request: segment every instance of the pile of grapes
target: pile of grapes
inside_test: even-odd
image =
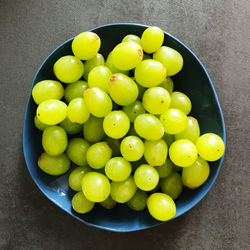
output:
[[[37,83],[34,87],[32,93],[33,99],[38,105],[34,123],[37,128],[42,131],[42,144],[44,151],[38,159],[38,167],[48,174],[56,176],[66,173],[69,169],[72,162],[76,165],[69,176],[69,187],[77,192],[72,199],[72,208],[79,213],[86,213],[93,209],[96,202],[107,209],[111,209],[118,203],[126,203],[132,210],[141,211],[147,207],[151,216],[160,221],[169,220],[175,216],[176,208],[174,200],[178,198],[184,187],[194,189],[202,185],[208,177],[210,170],[208,161],[215,161],[222,157],[224,150],[224,142],[218,135],[211,133],[200,135],[199,123],[196,119],[188,115],[191,110],[191,102],[186,94],[173,90],[174,84],[170,76],[177,74],[183,68],[183,58],[179,52],[167,46],[162,46],[164,39],[164,32],[159,27],[149,27],[143,33],[141,38],[133,34],[125,36],[123,40],[112,50],[105,61],[103,56],[99,52],[101,41],[98,35],[92,32],[84,32],[75,37],[72,43],[72,50],[74,55],[66,55],[57,60],[53,67],[54,74],[58,80],[44,80]]]

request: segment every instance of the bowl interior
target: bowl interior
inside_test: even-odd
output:
[[[42,172],[37,165],[37,159],[43,150],[41,144],[41,132],[36,129],[33,124],[33,120],[36,110],[36,106],[30,94],[27,105],[24,124],[23,141],[24,154],[28,169],[33,179],[42,192],[52,201],[72,216],[89,225],[113,231],[133,231],[147,228],[158,225],[162,223],[152,218],[146,209],[141,212],[136,212],[128,209],[126,205],[119,204],[112,210],[106,210],[97,205],[90,213],[84,215],[80,215],[74,212],[71,207],[71,199],[75,193],[68,187],[68,173],[62,176],[56,177],[50,176]],[[213,132],[219,135],[225,140],[225,131],[223,118],[220,106],[214,89],[211,81],[205,69],[196,56],[183,44],[171,35],[165,33],[164,45],[169,46],[177,50],[182,54],[184,61],[184,66],[180,73],[173,77],[176,90],[182,91],[188,95],[192,102],[192,110],[191,114],[198,119],[202,133]],[[132,24],[113,24],[99,27],[92,30],[100,36],[102,42],[100,52],[106,58],[108,54],[122,39],[126,34],[135,34],[140,36],[147,26]],[[210,164],[211,170],[209,178],[201,187],[195,190],[191,190],[185,189],[181,195],[176,201],[177,210],[175,218],[186,212],[200,201],[210,189],[214,182],[218,174],[223,158]],[[53,73],[53,63],[62,56],[72,54],[71,47],[72,38],[60,46],[53,52],[49,56],[41,66],[36,75],[33,82],[32,87],[39,81],[49,79],[56,79]]]

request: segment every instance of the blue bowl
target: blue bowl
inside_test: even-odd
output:
[[[41,171],[38,167],[37,162],[38,157],[43,151],[41,144],[41,133],[34,127],[33,120],[36,110],[36,105],[33,100],[30,92],[25,115],[23,134],[23,149],[27,167],[33,179],[36,184],[46,197],[72,216],[87,225],[112,231],[123,232],[135,231],[145,229],[159,225],[163,223],[156,220],[151,217],[146,209],[140,212],[131,211],[125,204],[118,204],[113,210],[106,210],[97,205],[90,213],[82,215],[76,213],[72,210],[71,201],[74,193],[68,186],[68,174],[57,177],[50,176]],[[197,118],[199,122],[201,130],[201,134],[208,132],[216,133],[226,140],[224,122],[221,107],[211,80],[207,72],[201,62],[191,50],[176,38],[165,32],[164,45],[170,46],[178,51],[182,54],[184,61],[184,66],[180,73],[173,77],[176,90],[182,91],[190,97],[193,105],[191,115]],[[135,34],[140,36],[147,27],[139,24],[122,23],[99,26],[91,30],[100,36],[102,42],[100,52],[105,58],[115,45],[119,43],[126,34]],[[220,160],[210,163],[211,170],[209,178],[200,188],[193,190],[184,189],[181,195],[176,201],[177,210],[174,218],[176,218],[189,210],[193,207],[208,193],[215,181],[223,161],[223,156]],[[51,53],[38,70],[33,81],[32,88],[38,81],[49,79],[55,79],[53,72],[53,64],[62,56],[72,54],[71,46],[72,38],[61,45]]]

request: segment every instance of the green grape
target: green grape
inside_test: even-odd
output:
[[[160,221],[166,221],[171,219],[175,216],[176,212],[176,206],[173,200],[169,195],[161,193],[154,193],[150,195],[147,201],[147,205],[149,212],[153,218],[154,218]]]
[[[125,135],[128,136],[138,136],[136,132],[132,123],[131,122],[130,128],[127,134]]]
[[[168,151],[168,149],[167,145],[163,139],[159,139],[161,140],[152,141],[146,140],[144,143],[144,156],[148,164],[152,166],[160,166],[164,164],[166,160]]]
[[[144,191],[149,191],[154,189],[157,185],[159,181],[159,175],[155,168],[146,164],[143,164],[137,168],[134,174],[134,180],[137,187]]]
[[[184,94],[184,93],[176,91],[173,91],[171,95],[171,103],[170,108],[173,108],[178,109],[182,111],[187,115],[190,113],[192,105],[190,100],[187,95]]]
[[[170,146],[175,140],[175,136],[170,134],[164,133],[164,136],[162,138],[167,144],[169,148]]]
[[[82,190],[81,186],[81,182],[83,177],[86,173],[90,172],[92,170],[87,166],[81,166],[76,168],[70,173],[68,181],[69,183],[70,188],[74,190],[75,191],[80,191]]]
[[[37,83],[33,88],[32,92],[32,96],[34,100],[38,105],[44,101],[47,100],[51,99],[55,99],[59,100],[63,97],[64,93],[64,89],[60,82],[52,80],[45,80]]]
[[[36,114],[39,120],[43,123],[47,125],[55,125],[59,123],[64,120],[67,116],[67,105],[63,102],[58,100],[52,99],[51,100],[47,100],[43,102],[40,104],[39,105],[37,109]]]
[[[158,86],[161,87],[167,90],[169,93],[170,94],[172,93],[174,88],[174,84],[172,78],[169,76],[167,76],[165,80]]]
[[[75,82],[74,82],[66,86],[64,94],[64,96],[67,102],[68,103],[75,98],[82,98],[83,96],[84,91],[88,88],[88,83],[85,81],[80,80]]]
[[[149,59],[145,60],[144,60],[136,67],[135,72],[135,79],[138,84],[144,87],[153,87],[158,85],[163,82],[166,77],[166,68],[159,62],[155,60]]]
[[[50,125],[47,125],[43,123],[39,120],[37,116],[35,116],[34,119],[34,124],[36,128],[42,131],[43,131]]]
[[[165,178],[169,176],[172,172],[174,167],[174,164],[168,159],[166,159],[166,161],[163,165],[156,167],[156,169],[159,175],[159,178]]]
[[[137,85],[139,91],[138,98],[137,98],[140,102],[142,100],[144,93],[146,90],[147,89],[142,86],[138,84]]]
[[[140,160],[133,162],[131,162],[132,166],[132,171],[135,172],[138,167],[144,164],[148,164],[147,163],[144,157],[143,156]]]
[[[85,139],[91,143],[95,143],[102,140],[105,136],[105,134],[103,128],[103,120],[102,118],[98,118],[94,116],[90,116],[87,122],[84,123],[83,128],[83,134]]]
[[[74,55],[82,60],[88,60],[92,58],[97,54],[99,50],[101,45],[101,41],[98,35],[92,32],[86,31],[88,32],[83,32],[76,36],[73,41],[72,44],[72,50],[74,54]]]
[[[57,60],[54,65],[53,67],[53,71],[56,77],[61,81],[65,83],[72,83],[79,80],[82,76],[84,72],[84,66],[80,59],[74,56],[68,55],[69,56],[64,56]]]
[[[139,137],[135,136],[128,136],[124,138],[121,143],[120,148],[121,153],[124,158],[129,161],[137,161],[143,156],[144,150],[144,145],[142,141]]]
[[[120,182],[126,180],[130,175],[132,170],[132,166],[131,165],[127,160],[122,157],[114,157],[107,162],[105,166],[105,171],[106,175],[109,179],[113,181]]]
[[[108,86],[109,80],[112,75],[112,74],[111,70],[108,67],[101,65],[94,67],[90,72],[88,76],[88,84],[90,88],[93,87],[97,87],[101,89],[106,92],[108,92]]]
[[[108,83],[108,91],[113,101],[122,106],[124,106],[128,105],[132,103],[137,99],[139,91],[138,90],[137,84],[129,77],[125,75],[120,73],[116,73],[110,77],[110,79]]]
[[[196,161],[197,157],[197,150],[195,144],[190,141],[186,139],[179,139],[172,143],[169,149],[169,156],[172,162],[176,165],[182,167],[186,167],[190,166]]]
[[[142,114],[138,116],[137,116],[134,122],[134,127],[137,134],[141,137],[148,140],[157,140],[161,139],[164,134],[164,128],[159,119],[154,116],[150,114]]]
[[[85,91],[84,93],[84,97],[85,103],[89,112],[93,115],[97,117],[104,117],[111,112],[112,108],[112,102],[110,98],[107,93],[106,93],[102,90],[98,88],[94,87],[95,88],[90,88]]]
[[[101,206],[107,209],[111,209],[115,207],[116,205],[116,203],[111,197],[110,195],[107,199],[99,203]]]
[[[128,34],[130,35],[125,36],[122,41],[122,43],[125,42],[135,42],[140,45],[141,41],[140,37],[137,37],[139,36],[132,34]]]
[[[124,181],[120,182],[116,182],[112,181],[111,184],[111,189],[110,194],[113,200],[119,203],[125,203],[131,199],[135,193],[137,189],[134,180],[132,176],[129,177],[129,178]]]
[[[158,27],[153,26],[148,28],[143,32],[143,33],[141,37],[141,45],[143,49],[145,52],[150,54],[156,51],[160,48],[163,43],[164,39],[164,34],[162,30]]]
[[[89,118],[90,115],[86,106],[85,102],[83,98],[76,98],[71,101],[70,102],[68,106],[68,117],[71,122],[77,124],[82,124],[86,122]]]
[[[143,60],[151,59],[153,58],[149,55],[145,53],[143,55]]]
[[[92,210],[95,204],[95,203],[92,202],[86,199],[85,195],[81,192],[77,192],[73,197],[72,200],[72,206],[74,210],[78,213],[83,214],[88,212]]]
[[[176,109],[170,108],[160,116],[160,120],[162,123],[164,127],[165,132],[169,134],[177,134],[183,131],[187,128],[188,123],[188,119],[184,112],[180,110]]]
[[[163,46],[157,50],[153,55],[153,59],[158,61],[160,62],[166,67],[167,73],[170,76],[177,74],[182,68],[183,66],[183,59],[180,53],[177,51],[169,47]]]
[[[44,131],[42,137],[42,145],[46,153],[47,153],[52,156],[56,156],[62,154],[65,150],[67,146],[68,142],[67,135],[64,129],[58,126],[48,126]]]
[[[41,154],[38,159],[38,165],[41,170],[48,174],[56,176],[59,175],[66,173],[70,167],[70,161],[66,155],[67,154],[63,154],[56,156],[51,156],[45,152]]]
[[[110,194],[110,183],[108,179],[105,175],[95,172],[89,172],[84,175],[81,183],[82,189],[83,192],[87,199],[93,202],[101,202],[107,199]]]
[[[60,126],[66,131],[66,133],[71,135],[79,133],[81,131],[82,131],[83,126],[80,124],[76,124],[71,122],[68,118],[68,116],[66,119],[62,121],[59,125]]]
[[[108,137],[105,139],[105,143],[106,141],[107,143],[112,150],[112,157],[119,156],[121,155],[120,150],[120,140],[115,139]]]
[[[141,190],[137,190],[133,197],[127,202],[127,205],[132,209],[136,211],[141,211],[145,208],[147,204],[147,200],[148,196],[147,193]]]
[[[215,161],[219,159],[223,156],[225,150],[225,146],[223,141],[221,137],[213,133],[206,133],[199,137],[196,142],[196,146],[199,154],[202,158],[208,161]]]
[[[110,137],[115,139],[119,139],[125,136],[127,133],[130,127],[130,122],[128,116],[122,111],[111,111],[104,119],[103,124],[104,132]]]
[[[188,124],[186,129],[180,133],[174,135],[176,140],[181,139],[187,139],[193,142],[193,143],[197,143],[196,142],[200,135],[200,130],[198,121],[194,118],[190,116],[188,116]]]
[[[104,167],[111,157],[112,153],[112,150],[106,142],[99,142],[90,146],[88,150],[86,155],[87,161],[89,166],[95,169],[99,169]]]
[[[134,122],[135,118],[139,115],[145,113],[145,110],[141,102],[136,100],[132,103],[128,105],[123,107],[123,110],[127,115],[130,121],[130,122]]]
[[[174,165],[173,163],[173,167],[174,171],[178,172],[182,170],[184,168]]]
[[[74,163],[79,166],[86,166],[87,164],[86,154],[89,147],[90,146],[88,142],[82,138],[72,138],[69,142],[66,151],[66,153],[70,160]]]

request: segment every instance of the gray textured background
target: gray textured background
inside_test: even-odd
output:
[[[134,1],[122,0],[88,0],[50,0],[0,0],[0,134],[0,249],[94,249],[240,249],[250,249],[249,234],[249,186],[250,148],[249,144],[250,124],[249,114],[250,98],[250,76],[249,72],[250,60],[250,0],[180,0],[176,1],[164,0],[157,1],[141,0]],[[87,227],[66,214],[45,198],[35,185],[27,172],[23,157],[22,146],[22,130],[25,107],[32,80],[37,69],[50,52],[67,39],[81,32],[100,25],[115,22],[134,22],[158,26],[177,37],[192,49],[205,65],[213,81],[222,106],[227,130],[227,150],[224,163],[216,183],[205,199],[189,212],[173,221],[153,229],[134,233],[113,233]]]

